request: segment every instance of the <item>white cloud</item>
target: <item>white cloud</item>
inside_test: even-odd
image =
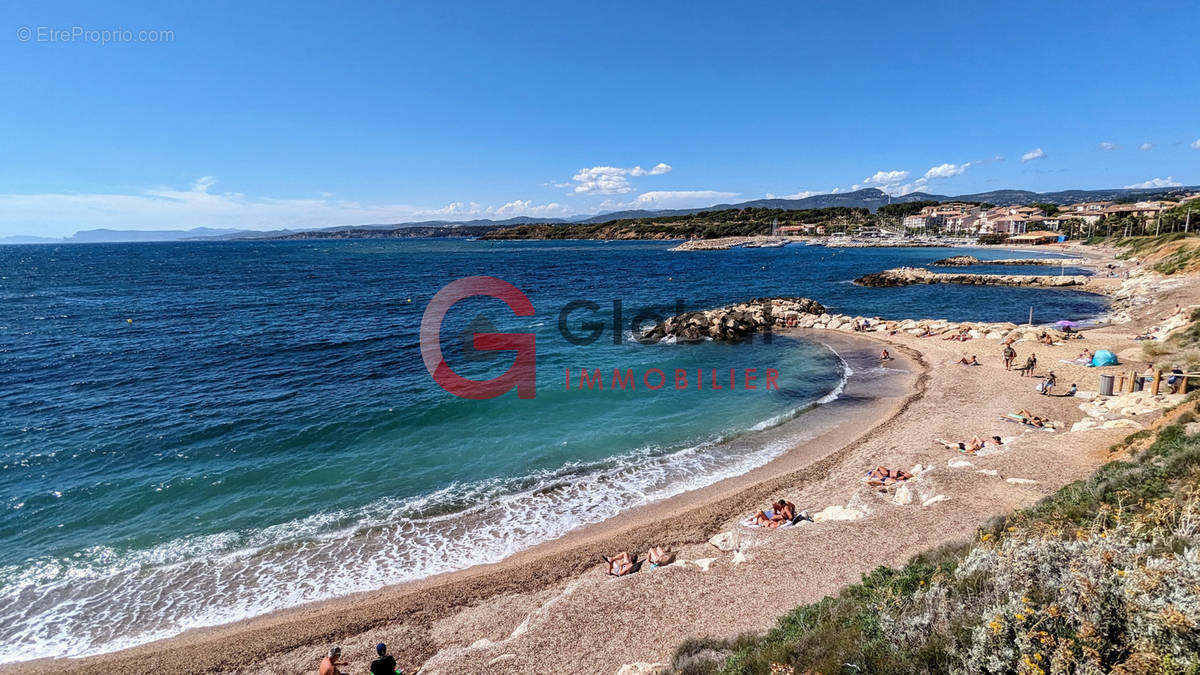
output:
[[[881,170],[863,180],[864,184],[891,185],[904,182],[910,176],[910,172],[902,170],[883,171]]]
[[[660,163],[648,170],[646,170],[639,166],[636,166],[628,172],[633,176],[658,175],[669,173],[674,168],[665,163]]]
[[[627,177],[631,176],[640,177],[644,176],[661,175],[668,173],[672,170],[671,166],[665,163],[660,163],[648,170],[638,166],[628,168],[608,166],[598,166],[580,169],[572,178],[575,193],[587,195],[604,195],[625,194],[635,190]],[[557,187],[566,187],[572,184],[552,183]]]
[[[710,206],[722,201],[737,197],[740,193],[711,190],[677,190],[675,191],[651,191],[640,194],[632,200],[627,202],[620,202],[613,200],[608,200],[599,205],[602,210],[639,209],[692,208]]]
[[[974,163],[967,162],[962,164],[945,163],[931,168],[923,175],[923,179],[928,180],[947,178],[960,175]]]
[[[1179,187],[1183,184],[1177,181],[1170,176],[1164,178],[1154,178],[1140,183],[1123,186],[1127,189],[1143,189],[1156,188]]]
[[[1022,155],[1020,161],[1023,163],[1044,158],[1047,156],[1044,150],[1040,146]]]
[[[1200,139],[1198,139],[1192,143],[1191,142],[1190,147],[1195,150],[1200,150]]]
[[[1153,143],[1146,142],[1139,145],[1139,150],[1145,152],[1150,150],[1154,147]]]
[[[824,194],[831,194],[836,193],[839,189],[835,188],[831,190],[827,190],[799,191],[792,194],[782,195],[778,195],[771,193],[766,193],[765,198],[768,199],[802,199],[813,196]]]
[[[851,188],[855,190],[865,187],[873,186],[886,193],[893,196],[900,196],[923,188],[928,180],[920,178],[913,183],[904,183],[911,176],[910,172],[903,170],[882,171],[882,170],[863,180],[863,185],[856,184]]]
[[[560,203],[535,204],[530,200],[514,200],[497,206],[458,201],[438,208],[401,204],[371,204],[326,198],[306,199],[249,198],[237,192],[216,193],[209,191],[217,181],[207,176],[196,180],[188,190],[157,186],[134,194],[74,193],[0,194],[0,233],[64,236],[82,229],[105,228],[136,230],[206,227],[248,229],[295,229],[380,223],[395,223],[420,219],[506,218],[515,216],[552,217],[569,215],[572,211]]]
[[[1098,144],[1098,149],[1102,151],[1109,151],[1119,149],[1119,145],[1113,142],[1106,141]]]

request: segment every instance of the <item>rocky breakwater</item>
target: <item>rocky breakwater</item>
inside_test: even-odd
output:
[[[755,333],[793,328],[827,330],[851,333],[876,333],[888,337],[902,333],[923,337],[996,340],[1010,339],[1036,342],[1048,334],[1055,342],[1063,340],[1065,335],[1052,327],[1020,326],[1014,323],[962,322],[934,319],[889,320],[881,317],[868,317],[829,313],[819,302],[806,298],[760,298],[747,302],[710,310],[690,312],[669,318],[642,332],[639,338],[645,341],[656,341],[671,337],[685,342],[704,339],[725,340],[740,340]]]
[[[1056,288],[1061,287],[1084,286],[1088,277],[1076,275],[1002,275],[955,273],[940,273],[920,268],[902,267],[864,275],[853,282],[859,286],[878,287],[904,286],[918,284],[1002,285],[1007,286],[1030,286]]]
[[[759,235],[757,236],[746,236],[726,237],[710,239],[700,239],[688,240],[668,250],[676,251],[726,250],[737,247],[772,247],[781,246],[792,240],[784,238]]]
[[[725,341],[735,341],[757,332],[798,325],[802,318],[823,315],[826,310],[821,304],[809,298],[797,297],[757,298],[747,302],[709,310],[689,312],[669,318],[642,332],[640,340],[655,341],[670,337],[686,341],[694,341],[706,338]]]
[[[937,260],[929,265],[934,266],[950,267],[984,265],[1035,266],[1048,266],[1075,265],[1081,264],[1084,260],[1076,258],[1069,259],[1057,258],[1020,258],[989,260],[981,260],[972,256],[960,255]]]

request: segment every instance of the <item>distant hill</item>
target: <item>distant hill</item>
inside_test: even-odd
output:
[[[1125,201],[1174,195],[1200,190],[1200,186],[1174,188],[1071,190],[1041,193],[1031,191],[1007,189],[952,196],[916,192],[901,196],[891,196],[875,188],[866,188],[850,192],[822,194],[799,199],[772,198],[686,209],[629,210],[568,218],[535,218],[523,216],[500,220],[480,219],[465,221],[440,220],[268,231],[203,228],[149,231],[101,229],[81,231],[64,239],[17,236],[0,239],[0,243],[46,243],[155,242],[201,240],[247,240],[442,237],[480,236],[488,231],[531,225],[593,225],[692,215],[696,213],[745,209],[777,209],[799,211],[840,207],[866,209],[873,213],[883,205],[921,201],[964,201],[994,204],[1000,206],[1045,203],[1061,205],[1084,201]]]
[[[148,231],[101,229],[79,231],[72,236],[60,240],[66,243],[112,243],[135,242],[161,242],[180,241],[199,238],[208,238],[235,235],[246,232],[245,230],[208,228],[201,227],[187,230],[146,230]]]
[[[5,244],[29,244],[52,243],[60,243],[64,240],[60,239],[34,236],[17,235],[13,236],[0,237],[0,245]]]

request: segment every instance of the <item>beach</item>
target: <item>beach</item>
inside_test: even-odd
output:
[[[78,660],[40,660],[10,666],[12,672],[160,671],[310,673],[330,645],[342,645],[350,673],[365,672],[376,642],[385,642],[404,668],[430,673],[494,672],[614,673],[631,664],[662,664],[684,639],[766,630],[787,610],[831,593],[878,565],[900,565],[917,552],[967,539],[992,515],[1028,505],[1106,462],[1110,445],[1157,417],[1154,409],[1129,417],[1129,423],[1071,431],[1086,415],[1078,398],[1037,395],[1038,381],[1002,367],[1000,340],[979,338],[964,342],[917,336],[904,330],[856,333],[825,329],[796,329],[829,345],[859,369],[886,368],[884,381],[851,377],[810,438],[767,464],[742,475],[636,509],[491,564],[211,628],[193,630],[167,640]],[[1018,364],[1036,351],[1039,375],[1054,369],[1061,391],[1074,382],[1083,393],[1097,390],[1097,370],[1067,363],[1084,347],[1109,349],[1123,356],[1122,370],[1140,370],[1133,335],[1163,322],[1177,304],[1187,308],[1200,302],[1200,294],[1189,280],[1152,292],[1123,287],[1121,275],[1133,266],[1102,251],[1083,249],[1091,268],[1105,272],[1090,279],[1087,288],[1122,298],[1112,311],[1131,320],[1087,330],[1086,338],[1051,346],[1024,339],[1015,343]],[[682,563],[618,578],[607,577],[598,556],[624,550],[639,552],[654,545],[671,547]],[[743,527],[738,521],[782,497],[817,515],[818,522],[777,530]],[[883,491],[862,481],[867,471],[880,465],[912,471],[917,477]],[[962,440],[1003,436],[1005,445],[970,456],[942,446],[936,439]],[[1054,433],[1005,421],[1002,416],[1026,408],[1059,424]],[[885,347],[896,358],[880,365],[874,356]],[[981,367],[962,366],[958,359],[977,354]]]

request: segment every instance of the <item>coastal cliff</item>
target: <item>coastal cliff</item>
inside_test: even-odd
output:
[[[902,267],[865,275],[854,280],[855,285],[871,287],[888,287],[921,284],[1005,285],[1003,286],[1059,287],[1084,286],[1087,281],[1087,277],[1080,275],[1059,276],[1055,275],[999,275],[956,273],[937,273],[922,268]]]

